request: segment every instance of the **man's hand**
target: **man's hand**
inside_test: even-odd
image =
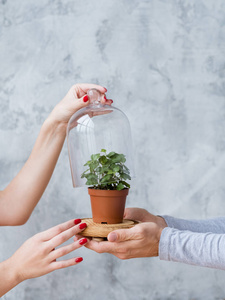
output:
[[[158,256],[158,250],[159,242],[162,230],[167,226],[165,220],[161,217],[153,215],[144,209],[138,208],[125,208],[124,219],[129,219],[137,221],[142,222],[142,223],[135,225],[133,228],[116,230],[108,234],[108,241],[98,242],[93,240],[88,243],[85,247],[86,247],[99,253],[110,253],[121,259],[127,259],[141,257],[149,257]]]
[[[159,227],[163,227],[161,228],[167,227],[167,225],[165,221],[162,217],[153,215],[146,210],[141,208],[126,208],[124,214],[124,219],[128,219],[137,221],[142,222],[152,222],[156,223]]]
[[[84,246],[99,253],[110,253],[121,259],[126,259],[142,257],[149,257],[158,256],[158,249],[161,233],[163,229],[155,223],[151,222],[147,222],[138,224],[132,228],[128,229],[122,229],[111,232],[108,236],[108,241],[99,242],[92,240]]]

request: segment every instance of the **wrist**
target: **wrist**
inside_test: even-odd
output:
[[[10,258],[3,262],[4,273],[7,278],[13,287],[14,286],[15,286],[22,282],[24,280],[21,275],[14,262],[11,256]]]
[[[44,122],[42,126],[42,129],[49,132],[59,134],[65,137],[66,135],[66,133],[67,123],[60,122],[60,121],[56,119],[50,114],[49,116]]]
[[[156,224],[155,223],[155,227],[154,234],[151,236],[154,236],[154,242],[152,242],[152,246],[153,246],[151,250],[150,257],[155,257],[159,255],[159,247],[161,235],[163,229],[161,228]]]
[[[156,220],[157,225],[162,229],[161,232],[165,227],[169,227],[168,226],[164,218],[160,216],[156,216],[157,219]]]

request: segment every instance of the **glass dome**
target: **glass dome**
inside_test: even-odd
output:
[[[81,174],[88,168],[83,165],[91,159],[91,155],[100,153],[102,149],[105,149],[107,153],[114,152],[125,155],[126,160],[125,165],[129,168],[131,177],[133,173],[131,131],[128,119],[122,111],[112,106],[101,104],[100,100],[101,98],[101,94],[97,89],[92,89],[87,92],[91,103],[86,107],[76,112],[71,118],[68,124],[67,131],[67,139],[69,155],[73,186],[76,187],[86,186],[86,178],[81,178]]]

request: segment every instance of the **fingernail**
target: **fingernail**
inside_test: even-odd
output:
[[[104,86],[104,88],[107,93],[107,90]]]
[[[74,222],[75,225],[79,224],[80,222],[81,224],[81,219],[75,219]]]
[[[114,100],[110,99],[111,103],[113,103],[113,101]]]
[[[75,262],[78,263],[84,260],[83,259],[82,257],[79,257],[75,259]]]
[[[86,102],[89,100],[88,94],[87,96],[86,94],[83,98],[83,101]]]
[[[81,245],[85,245],[83,244],[87,243],[87,239],[85,238],[84,238],[80,240],[79,239],[79,244]]]
[[[107,100],[106,96],[104,94],[104,99]]]
[[[110,232],[110,242],[115,242],[117,238],[117,234],[112,232],[111,234]]]
[[[80,229],[83,229],[87,227],[87,224],[85,223],[81,223],[79,226]]]

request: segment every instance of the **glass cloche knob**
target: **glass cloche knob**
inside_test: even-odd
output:
[[[96,89],[92,89],[88,90],[87,94],[89,97],[90,103],[93,104],[100,104],[101,98],[101,93]]]
[[[100,153],[102,149],[106,149],[107,153],[114,152],[125,155],[126,161],[126,165],[130,170],[132,176],[133,167],[132,152],[131,131],[128,119],[122,111],[113,106],[102,104],[101,101],[102,94],[96,89],[90,89],[87,93],[91,103],[86,107],[76,112],[69,121],[67,128],[67,139],[70,163],[73,185],[75,187],[85,186],[86,181],[85,178],[81,178],[82,173],[84,172],[86,167],[84,165],[91,157],[94,154]]]

